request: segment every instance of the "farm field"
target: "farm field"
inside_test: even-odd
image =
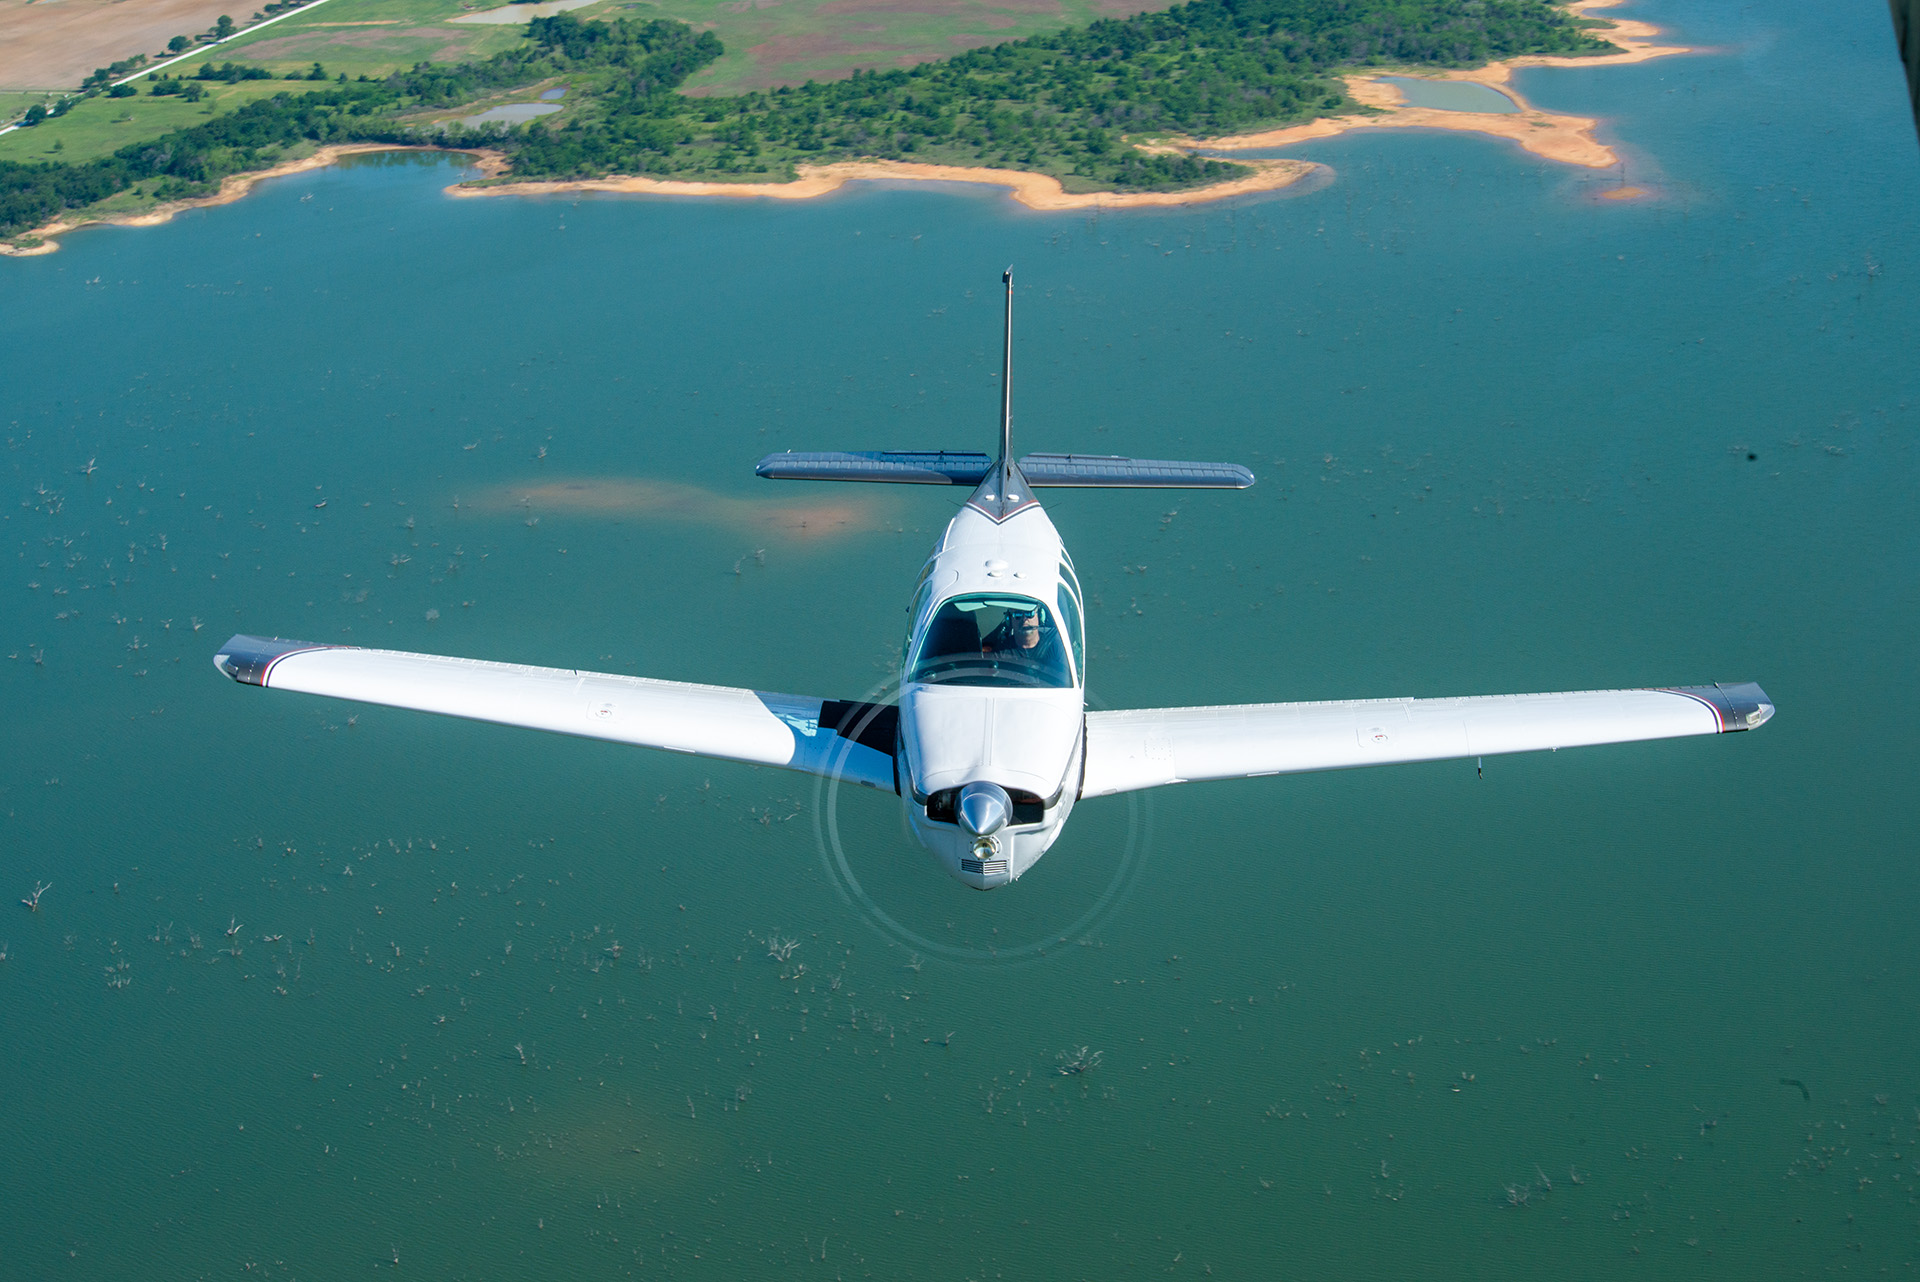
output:
[[[279,72],[322,62],[329,72],[380,77],[422,62],[454,62],[484,58],[523,40],[524,24],[498,26],[455,24],[448,20],[485,9],[489,6],[452,0],[329,0],[255,33],[243,33],[200,58],[180,65],[190,70],[203,60],[240,61]],[[618,11],[618,1],[593,6],[590,12]]]
[[[1036,35],[1104,17],[1118,17],[1170,7],[1171,0],[1039,0],[992,3],[985,0],[788,0],[779,4],[737,3],[732,0],[664,0],[660,3],[635,5],[716,33],[727,47],[726,56],[687,83],[686,91],[693,94],[725,93],[843,77],[856,69],[905,67],[978,47]]]
[[[580,17],[672,18],[715,33],[726,47],[726,55],[688,81],[684,91],[697,96],[844,77],[857,69],[911,66],[972,48],[1038,34],[1105,16],[1120,16],[1168,7],[1162,0],[1012,0],[789,0],[775,4],[736,0],[607,0],[573,11]],[[290,18],[251,37],[243,34],[207,56],[240,59],[277,69],[319,61],[351,76],[384,74],[423,61],[451,61],[489,55],[518,41],[522,27],[455,23],[450,20],[489,8],[460,0],[331,0],[323,6]]]
[[[223,13],[243,23],[256,7],[247,0],[143,0],[133,5],[113,0],[37,0],[0,0],[0,91],[74,89],[91,71],[141,52],[153,56],[164,50],[170,37],[207,31]]]

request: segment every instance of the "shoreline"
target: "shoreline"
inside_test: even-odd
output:
[[[1623,48],[1621,53],[1595,56],[1524,55],[1472,69],[1381,69],[1341,77],[1354,100],[1380,110],[1375,115],[1328,117],[1261,133],[1206,140],[1178,139],[1180,149],[1227,152],[1281,147],[1363,129],[1426,128],[1478,133],[1504,139],[1543,159],[1599,170],[1620,163],[1619,153],[1593,136],[1600,119],[1544,112],[1534,107],[1510,85],[1515,68],[1609,66],[1633,64],[1656,58],[1699,52],[1695,47],[1654,43],[1661,29],[1649,23],[1623,18],[1604,18],[1613,25],[1601,35]],[[1379,80],[1386,75],[1481,84],[1505,96],[1520,109],[1515,113],[1481,113],[1410,107],[1398,89]],[[1565,7],[1582,17],[1623,4],[1627,0],[1574,0]]]
[[[499,172],[504,166],[504,155],[484,149],[457,149],[432,146],[385,143],[324,144],[308,156],[263,170],[229,175],[215,193],[165,202],[145,212],[88,216],[64,215],[23,235],[20,239],[39,238],[42,243],[26,246],[0,241],[0,257],[35,257],[58,251],[58,237],[87,226],[147,227],[164,224],[181,212],[233,203],[248,195],[259,182],[329,167],[345,156],[385,152],[436,151],[477,155],[483,172]]]
[[[1261,133],[1213,139],[1178,139],[1181,150],[1230,153],[1235,151],[1278,148],[1364,130],[1421,128],[1474,133],[1514,142],[1525,151],[1546,160],[1593,169],[1609,168],[1619,163],[1619,154],[1593,136],[1599,119],[1541,112],[1506,84],[1505,66],[1425,78],[1479,83],[1504,95],[1520,110],[1510,113],[1474,112],[1408,106],[1399,88],[1379,80],[1380,76],[1405,73],[1383,72],[1343,77],[1349,94],[1357,103],[1376,108],[1378,114],[1322,118]]]
[[[1694,47],[1654,43],[1661,29],[1635,19],[1604,18],[1612,27],[1600,34],[1623,49],[1620,53],[1594,56],[1524,55],[1473,69],[1380,69],[1341,76],[1350,96],[1374,114],[1328,117],[1264,132],[1211,139],[1178,138],[1139,146],[1145,151],[1226,152],[1278,148],[1364,129],[1435,129],[1482,134],[1512,142],[1541,159],[1592,169],[1609,168],[1621,162],[1617,152],[1594,136],[1598,118],[1550,114],[1533,107],[1510,84],[1515,68],[1613,66],[1696,52]],[[1067,192],[1057,178],[1036,172],[871,159],[798,166],[794,182],[741,183],[617,176],[581,180],[508,182],[482,188],[456,183],[445,190],[454,197],[518,196],[589,192],[675,196],[722,196],[802,200],[828,195],[852,181],[958,182],[1006,188],[1013,200],[1035,211],[1177,207],[1284,189],[1314,174],[1331,172],[1326,165],[1289,158],[1232,159],[1253,171],[1244,177],[1175,192]],[[26,247],[0,241],[0,256],[31,257],[56,252],[62,235],[85,226],[155,226],[181,212],[231,203],[246,196],[258,182],[326,167],[345,156],[394,151],[438,151],[475,156],[483,176],[497,177],[508,169],[505,154],[491,149],[381,143],[325,144],[309,156],[265,170],[227,177],[215,194],[165,203],[145,212],[92,217],[65,215],[21,237],[41,242]],[[1478,83],[1506,96],[1520,109],[1514,113],[1477,113],[1407,106],[1400,90],[1378,79],[1389,74]],[[1582,17],[1623,4],[1627,0],[1573,0],[1564,7]],[[1634,187],[1628,199],[1651,194]]]

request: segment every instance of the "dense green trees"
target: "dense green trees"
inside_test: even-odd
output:
[[[1471,65],[1524,52],[1600,52],[1612,47],[1585,34],[1565,12],[1535,0],[1196,0],[1176,8],[985,48],[907,70],[857,73],[846,80],[702,101],[662,96],[666,76],[646,87],[631,79],[630,37],[611,34],[625,24],[588,23],[564,14],[530,23],[529,35],[560,72],[588,91],[563,124],[537,123],[500,140],[512,153],[517,177],[564,177],[603,173],[779,173],[804,160],[857,155],[980,163],[1042,170],[1103,187],[1166,187],[1217,179],[1233,169],[1215,162],[1142,154],[1121,142],[1121,134],[1216,135],[1287,123],[1351,106],[1334,72],[1363,65]],[[708,51],[695,40],[666,70],[688,75]]]
[[[692,99],[675,91],[723,52],[717,37],[673,21],[584,21],[566,13],[529,21],[525,44],[480,62],[416,65],[387,79],[277,95],[86,165],[0,164],[0,234],[15,234],[63,211],[152,179],[157,196],[188,194],[232,173],[267,166],[295,143],[362,140],[496,146],[509,154],[515,178],[570,177],[609,174],[785,175],[803,161],[868,156],[992,165],[1050,172],[1080,186],[1133,189],[1190,186],[1236,174],[1239,167],[1181,154],[1147,154],[1127,142],[1142,135],[1216,135],[1284,124],[1351,107],[1336,72],[1371,65],[1471,65],[1528,52],[1585,53],[1612,49],[1544,0],[1196,0],[1175,8],[984,48],[921,66],[726,98]],[[574,90],[558,122],[471,130],[432,118],[492,93],[563,78]],[[266,73],[230,64],[201,67],[194,81],[252,79]],[[119,64],[96,73],[95,84],[122,73]],[[296,79],[325,81],[318,63]]]
[[[103,88],[115,80],[121,78],[147,64],[149,58],[144,54],[137,54],[127,59],[117,61],[104,68],[97,68],[83,82],[83,91]]]

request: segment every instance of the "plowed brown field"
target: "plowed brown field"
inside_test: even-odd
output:
[[[75,89],[90,72],[138,53],[159,54],[173,35],[191,36],[210,29],[223,12],[243,24],[257,7],[257,0],[31,0],[0,0],[0,90]]]

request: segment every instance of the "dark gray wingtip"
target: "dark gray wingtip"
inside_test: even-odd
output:
[[[1756,682],[1741,683],[1718,683],[1707,686],[1669,688],[1670,692],[1695,699],[1710,706],[1719,718],[1722,732],[1744,731],[1758,728],[1772,718],[1776,710],[1773,702]]]
[[[214,664],[223,674],[240,683],[266,687],[270,671],[275,662],[291,653],[334,648],[301,641],[276,638],[264,638],[240,634],[232,637],[214,658]]]

